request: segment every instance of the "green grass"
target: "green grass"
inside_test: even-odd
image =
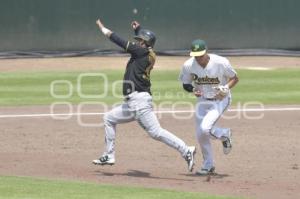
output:
[[[103,185],[88,183],[59,181],[35,179],[20,177],[0,177],[0,199],[142,199],[186,199],[184,198],[193,199],[225,199],[234,198],[230,197],[212,196],[205,194],[186,192],[171,191],[167,190],[153,189],[139,188],[115,186]]]
[[[110,104],[122,101],[122,97],[115,97],[112,93],[113,83],[117,80],[122,80],[124,70],[106,70],[100,72],[107,75],[108,85],[108,92],[106,96],[102,98],[97,98],[91,97],[87,98],[83,98],[79,95],[77,87],[78,83],[78,78],[81,72],[47,72],[25,73],[0,73],[0,106],[17,105],[39,105],[50,104],[54,102],[64,101],[76,104],[82,102],[95,101]],[[257,101],[267,104],[298,104],[300,101],[300,69],[277,69],[279,70],[263,71],[238,70],[240,81],[237,86],[233,89],[233,104]],[[195,98],[190,94],[184,92],[178,79],[178,75],[179,71],[175,70],[167,71],[154,71],[152,73],[152,89],[155,103],[170,101],[170,102],[183,101],[194,102]],[[102,78],[96,77],[82,78],[81,90],[83,94],[90,95],[97,95],[103,93],[104,89],[104,82]],[[55,94],[60,95],[64,95],[68,98],[56,98],[50,95],[51,82],[56,80],[66,80],[70,82],[73,88],[70,97],[67,96],[69,94],[69,85],[65,84],[57,84],[55,87]],[[121,95],[121,83],[115,85],[115,87],[118,94]]]
[[[234,101],[237,102],[257,101],[262,102],[266,104],[300,104],[300,69],[279,69],[281,70],[262,71],[240,70],[238,71],[240,79],[240,81],[237,86],[233,89],[233,93]]]

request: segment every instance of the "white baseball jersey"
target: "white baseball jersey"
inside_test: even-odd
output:
[[[194,57],[192,57],[185,62],[183,66],[179,77],[180,81],[184,84],[192,84],[195,88],[203,93],[203,98],[215,98],[217,93],[217,89],[212,88],[219,85],[226,85],[229,79],[233,77],[237,74],[230,64],[228,60],[224,57],[219,56],[214,54],[209,54],[210,59],[206,67],[202,68],[198,63]],[[231,95],[229,92],[229,96]]]

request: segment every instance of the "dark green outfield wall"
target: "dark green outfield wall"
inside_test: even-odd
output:
[[[300,49],[300,0],[0,0],[0,51],[26,50],[70,50],[105,49],[117,49],[98,32],[95,23],[98,16],[102,18],[107,27],[121,34],[126,38],[130,38],[131,34],[130,27],[130,22],[135,19],[141,22],[145,27],[151,28],[158,36],[157,50],[164,50],[188,49],[191,41],[196,38],[202,38],[206,40],[210,48],[224,48],[228,49],[245,48]],[[136,8],[137,13],[133,13]]]

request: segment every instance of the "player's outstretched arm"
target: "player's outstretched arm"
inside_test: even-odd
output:
[[[102,23],[100,19],[99,18],[96,22],[96,23],[101,31],[105,35],[113,42],[117,45],[126,50],[128,45],[128,41],[127,41],[123,39],[114,32],[113,32],[105,27],[103,23]]]
[[[111,36],[113,32],[105,27],[99,18],[96,22],[96,23],[101,31],[102,31],[102,33],[108,37],[110,37]]]

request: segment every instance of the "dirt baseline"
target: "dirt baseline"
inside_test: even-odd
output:
[[[54,58],[32,59],[6,59],[0,60],[0,72],[4,72],[25,71],[29,72],[36,71],[90,71],[108,69],[124,69],[129,57],[125,56],[119,57],[86,57],[64,58]],[[238,57],[228,57],[229,60],[234,68],[260,67],[269,68],[300,68],[300,57],[295,57],[257,56],[252,57],[248,56],[240,56]],[[183,64],[189,57],[183,56],[158,56],[156,62],[155,66],[155,70],[179,70]]]
[[[116,149],[116,164],[111,167],[101,167],[92,165],[91,161],[99,156],[102,152],[104,141],[103,127],[83,127],[78,124],[78,118],[74,116],[67,120],[55,120],[50,117],[24,117],[0,118],[1,131],[0,136],[0,175],[30,176],[54,179],[78,180],[109,184],[128,185],[151,187],[237,196],[262,199],[293,199],[300,198],[300,144],[299,124],[300,111],[273,111],[264,113],[264,117],[259,120],[250,120],[245,118],[243,114],[233,119],[220,121],[218,125],[233,128],[233,151],[227,156],[223,155],[221,143],[213,141],[215,161],[218,175],[211,177],[209,182],[206,177],[199,177],[187,172],[186,163],[176,151],[150,138],[135,122],[118,126]],[[35,59],[0,60],[0,72],[23,71],[27,72],[46,71],[88,71],[114,68],[119,69],[124,67],[129,57],[85,57],[81,58]],[[300,68],[300,58],[296,57],[228,57],[234,67]],[[200,167],[202,159],[198,144],[196,143],[194,129],[194,119],[182,120],[175,119],[171,114],[164,114],[160,120],[162,126],[177,135],[190,145],[195,144],[198,148],[196,159],[196,170]],[[0,107],[0,115],[40,113],[49,113],[49,106],[33,106],[29,107]],[[187,57],[158,57],[155,69],[179,69]],[[84,116],[81,120],[89,124],[99,124],[102,120],[101,116]],[[229,116],[234,113],[226,112]],[[87,111],[101,111],[92,109]]]
[[[188,172],[186,164],[182,157],[174,150],[163,144],[151,139],[135,122],[117,126],[116,161],[115,166],[108,166],[104,167],[92,165],[90,161],[101,155],[104,144],[103,127],[83,127],[78,124],[78,118],[74,116],[67,120],[55,120],[50,117],[0,118],[1,133],[0,138],[1,142],[0,161],[0,175],[30,176],[54,179],[62,179],[88,181],[107,184],[128,185],[162,188],[238,196],[243,196],[260,199],[267,198],[274,198],[291,199],[300,198],[300,184],[299,155],[300,151],[299,142],[300,138],[299,129],[299,111],[279,111],[277,112],[265,112],[262,120],[250,120],[243,117],[227,120],[223,119],[219,122],[219,126],[232,127],[234,144],[232,153],[227,156],[223,155],[221,143],[217,141],[213,141],[217,175],[211,177],[210,181],[205,177],[200,177]],[[188,144],[197,146],[198,150],[196,157],[196,169],[200,168],[202,159],[200,149],[195,139],[194,119],[176,119],[169,114],[164,114],[160,120],[163,127],[169,130],[184,140]],[[33,113],[49,113],[49,106],[34,106],[32,107],[13,107],[1,108],[1,115]],[[95,124],[102,121],[102,116],[82,116],[82,121]],[[227,116],[234,114],[228,111]]]

